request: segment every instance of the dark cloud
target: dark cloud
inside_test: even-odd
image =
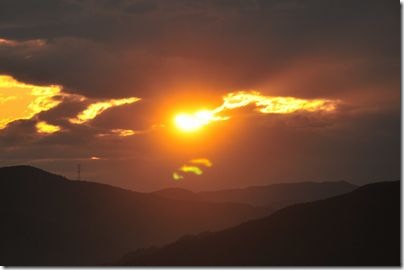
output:
[[[7,126],[7,128],[0,133],[0,144],[3,149],[8,149],[12,151],[16,149],[25,147],[37,139],[37,137],[35,125],[36,121],[34,120],[19,120],[11,123]],[[4,156],[4,150],[2,154]]]
[[[115,95],[133,95],[148,96],[150,92],[158,93],[187,81],[204,84],[219,90],[258,86],[261,81],[276,80],[279,73],[288,73],[288,68],[304,57],[307,67],[316,66],[320,55],[333,55],[348,65],[353,62],[359,62],[361,66],[355,70],[365,74],[349,74],[351,81],[363,81],[363,77],[375,78],[374,73],[382,79],[399,69],[398,55],[399,51],[399,6],[390,2],[370,1],[360,1],[350,2],[329,0],[328,1],[177,1],[168,3],[164,1],[45,1],[37,2],[3,1],[3,19],[0,25],[0,37],[22,39],[43,39],[47,41],[47,45],[30,54],[18,47],[5,49],[0,53],[0,70],[28,81],[59,83],[69,90],[92,96],[110,96],[113,88]],[[335,71],[332,83],[342,77]],[[329,95],[325,89],[317,94]],[[318,78],[323,74],[318,69]]]

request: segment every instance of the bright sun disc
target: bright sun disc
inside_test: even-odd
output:
[[[187,114],[180,114],[175,117],[175,123],[177,127],[178,128],[183,131],[189,132],[194,131],[200,128],[203,124],[199,121],[194,116]]]
[[[199,111],[193,114],[182,113],[177,115],[174,120],[176,127],[182,131],[186,132],[190,132],[195,131],[199,129],[203,126],[211,122],[214,118],[211,112],[207,111]]]

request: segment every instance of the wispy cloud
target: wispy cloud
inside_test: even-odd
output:
[[[82,124],[91,120],[95,118],[106,110],[110,108],[134,103],[140,100],[141,100],[141,98],[133,97],[129,97],[131,98],[114,99],[98,102],[91,104],[83,111],[79,113],[76,117],[72,118],[69,119],[70,122],[74,124]]]

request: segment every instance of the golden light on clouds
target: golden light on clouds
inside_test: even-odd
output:
[[[124,105],[129,104],[131,104],[140,100],[142,99],[135,97],[131,97],[129,98],[115,99],[111,99],[106,101],[98,102],[91,104],[83,111],[78,114],[75,118],[71,118],[68,120],[72,123],[77,124],[81,124],[91,120],[95,118],[106,110],[110,108]]]
[[[250,106],[254,106],[257,112],[265,114],[288,114],[300,111],[315,112],[323,111],[324,112],[331,112],[335,110],[339,102],[338,100],[324,99],[304,99],[291,97],[271,96],[265,96],[259,92],[251,90],[253,91],[239,91],[230,93],[223,96],[223,104],[212,110],[202,110],[195,113],[183,113],[179,114],[174,117],[174,123],[177,128],[178,129],[184,132],[192,132],[198,130],[204,126],[215,121],[229,120],[230,116],[222,116],[221,113],[243,107]]]
[[[41,112],[46,111],[55,107],[62,102],[53,98],[61,94],[61,87],[56,85],[44,86],[40,86],[23,83],[16,80],[13,77],[5,75],[0,75],[0,108],[1,112],[0,119],[0,129],[4,128],[9,123],[17,120],[26,119],[30,119],[37,114]]]
[[[62,129],[59,126],[46,123],[45,121],[41,121],[36,124],[36,128],[38,133],[51,134],[59,131]]]
[[[303,99],[291,97],[283,97],[265,96],[257,91],[240,91],[234,92],[228,94],[223,97],[223,104],[214,110],[214,113],[218,113],[225,110],[229,110],[247,106],[250,105],[254,105],[257,111],[264,113],[282,114],[293,113],[297,111],[306,111],[310,112],[321,111],[334,111],[338,102],[334,100],[326,99]]]
[[[67,100],[75,102],[83,102],[88,99],[81,95],[65,93],[62,92],[62,87],[57,85],[41,86],[29,84],[18,81],[12,77],[7,75],[0,75],[0,129],[4,128],[10,123],[17,120],[24,120],[31,119],[41,112],[49,110],[59,105],[62,101]],[[75,124],[81,124],[93,119],[105,111],[110,108],[127,104],[131,104],[140,100],[140,98],[130,97],[131,98],[113,99],[92,103],[83,111],[78,113],[76,117],[68,120]],[[38,133],[50,134],[59,131],[61,128],[42,121],[36,124],[36,128]],[[136,131],[125,129],[114,129],[111,133],[120,136],[130,136],[136,134]],[[11,45],[10,41],[0,39],[0,43]]]
[[[210,167],[214,164],[208,159],[204,158],[199,158],[195,159],[191,159],[190,161],[183,165],[179,168],[172,174],[172,178],[177,181],[183,179],[184,177],[182,173],[191,173],[197,175],[202,175],[203,171],[199,165],[202,165],[206,167]]]

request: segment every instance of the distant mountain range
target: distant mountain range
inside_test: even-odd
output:
[[[198,233],[208,230],[217,230],[238,224],[249,219],[260,217],[267,214],[269,210],[262,208],[256,208],[246,204],[229,203],[186,202],[163,198],[154,195],[130,191],[103,184],[81,181],[72,181],[36,168],[27,166],[18,166],[0,168],[0,210],[2,218],[0,225],[1,244],[0,265],[35,265],[39,266],[54,265],[72,266],[77,265],[98,265],[115,259],[136,248],[159,245],[173,241],[185,234]]]
[[[139,266],[400,266],[400,181],[371,184],[361,187],[350,193],[319,201],[294,205],[282,209],[267,217],[242,224],[222,231],[185,237],[173,243],[160,248],[143,249],[127,255],[114,265]]]
[[[359,186],[343,181],[336,182],[304,182],[290,183],[274,184],[265,186],[247,187],[247,188],[200,192],[196,193],[185,189],[175,188],[169,188],[151,193],[161,197],[187,201],[195,201],[218,202],[224,203],[235,202],[244,203],[259,207],[268,207],[274,210],[293,204],[318,200],[346,193],[352,191]]]
[[[317,200],[352,191],[358,187],[346,182],[333,182],[315,183],[311,182],[284,184],[228,190],[195,193],[184,189],[167,189],[150,193],[135,192],[103,184],[83,181],[75,181],[29,166],[0,167],[0,211],[2,218],[0,229],[1,240],[0,265],[13,266],[79,266],[100,265],[115,261],[123,255],[138,249],[137,255],[129,255],[119,264],[151,264],[144,252],[155,255],[158,249],[149,249],[150,246],[162,246],[182,238],[179,242],[196,240],[191,235],[197,235],[197,239],[217,234],[206,231],[218,231],[240,224],[249,220],[255,220],[267,216],[282,207],[293,204]],[[209,261],[215,264],[226,265],[228,261]],[[157,259],[155,263],[164,265],[167,261]],[[160,250],[165,250],[169,245]]]

